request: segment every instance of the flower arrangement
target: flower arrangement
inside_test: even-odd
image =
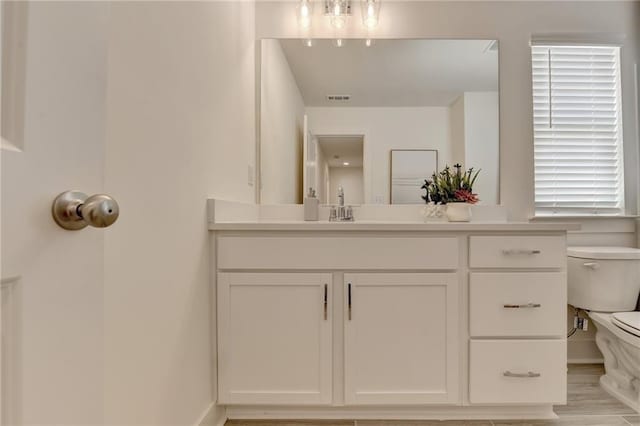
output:
[[[425,180],[424,184],[421,188],[425,190],[426,194],[422,196],[426,203],[432,202],[436,204],[459,203],[465,203],[474,204],[479,201],[478,195],[473,193],[473,186],[476,180],[480,170],[475,171],[471,168],[463,172],[461,164],[455,164],[453,172],[448,165],[442,172],[433,174],[431,180]]]

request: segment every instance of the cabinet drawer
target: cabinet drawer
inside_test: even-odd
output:
[[[565,268],[567,263],[566,256],[566,244],[564,236],[471,236],[470,241],[470,267],[475,268]]]
[[[480,341],[472,340],[470,344],[470,402],[474,404],[566,404],[566,340],[484,340]]]
[[[472,337],[544,337],[563,336],[566,331],[566,274],[562,272],[554,272],[510,273],[503,272],[499,273],[472,273],[470,277],[470,333]]]
[[[459,239],[452,237],[414,238],[408,237],[253,237],[228,236],[218,238],[218,269],[262,269],[266,270],[285,269],[380,269],[395,270],[404,269],[427,270],[456,270],[459,265]]]

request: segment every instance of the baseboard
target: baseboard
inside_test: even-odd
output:
[[[567,354],[569,363],[602,363],[603,356],[596,344],[595,338],[582,340],[578,339],[569,339],[567,343]]]
[[[332,420],[339,419],[368,420],[372,419],[383,420],[466,420],[506,419],[510,420],[525,419],[558,419],[551,405],[542,405],[538,406],[481,406],[413,407],[329,407],[323,408],[301,407],[242,407],[236,406],[227,408],[227,415],[229,419],[259,419],[266,420],[281,419],[285,420],[294,419],[311,419]]]
[[[604,364],[604,359],[602,358],[571,358],[573,359],[568,359],[568,364]]]
[[[225,407],[219,406],[213,401],[205,410],[194,424],[194,426],[224,426],[227,419],[227,416]]]

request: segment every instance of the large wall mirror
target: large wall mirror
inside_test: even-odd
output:
[[[420,187],[424,180],[447,165],[460,164],[482,170],[474,189],[483,204],[499,204],[499,48],[496,40],[400,40],[378,39],[371,42],[356,39],[342,40],[341,46],[334,40],[265,39],[260,42],[260,72],[259,201],[264,204],[300,204],[309,188],[313,188],[323,204],[335,204],[337,189],[342,186],[347,204],[423,204]]]

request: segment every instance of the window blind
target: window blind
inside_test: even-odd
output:
[[[624,212],[620,62],[620,48],[609,46],[532,46],[533,109],[534,113],[535,188],[535,203],[536,215],[616,215]]]

